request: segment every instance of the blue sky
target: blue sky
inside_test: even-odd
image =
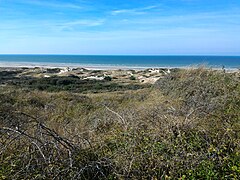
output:
[[[176,55],[180,54],[183,55],[240,55],[240,0],[131,0],[43,0],[0,0],[0,54],[123,54]]]

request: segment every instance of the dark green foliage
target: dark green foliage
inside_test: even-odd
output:
[[[9,71],[0,71],[0,84],[4,84],[10,81],[16,80],[19,79],[15,76],[22,72],[23,71],[17,70],[15,71],[13,70]]]
[[[37,89],[37,90],[53,92],[65,91],[69,91],[77,93],[96,92],[105,92],[131,90],[141,89],[144,88],[149,87],[149,85],[131,84],[120,84],[112,82],[111,81],[111,77],[107,76],[102,80],[96,80],[80,79],[79,77],[75,76],[60,77],[52,76],[54,77],[42,78],[36,78],[24,77],[10,81],[7,83],[18,87],[32,89]]]
[[[136,77],[135,76],[131,76],[130,79],[131,80],[136,80]]]
[[[48,68],[47,70],[46,68],[46,73],[58,73],[62,70],[59,68]]]
[[[113,78],[109,76],[105,76],[104,79],[104,80],[109,81],[113,80],[111,79]]]

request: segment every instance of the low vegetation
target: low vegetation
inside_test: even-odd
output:
[[[147,84],[138,84],[121,83],[111,82],[111,77],[107,76],[102,80],[98,80],[82,79],[77,76],[54,76],[52,77],[35,78],[31,77],[25,77],[9,80],[5,82],[6,84],[14,86],[17,88],[23,88],[27,89],[45,91],[52,92],[67,91],[75,93],[93,93],[106,92],[130,90],[135,90],[145,88],[150,86]]]
[[[33,79],[26,80],[22,79],[7,80],[4,86],[0,86],[0,179],[240,179],[240,79],[238,73],[225,73],[202,68],[192,70],[184,70],[173,72],[158,80],[153,86],[137,84],[135,83],[123,86],[116,85],[110,89],[106,88],[107,85],[113,86],[114,82],[106,80],[98,81],[83,80],[75,77],[57,77]],[[103,83],[101,91],[96,87],[98,83]],[[39,88],[40,85],[46,88]]]

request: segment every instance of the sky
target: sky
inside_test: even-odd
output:
[[[0,0],[0,54],[72,54],[95,55],[240,55],[240,0]]]

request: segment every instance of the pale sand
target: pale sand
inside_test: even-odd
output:
[[[174,68],[181,69],[192,69],[200,67],[198,66],[193,66],[193,65],[177,67],[165,66],[160,67],[154,66],[129,66],[117,65],[113,65],[93,64],[84,64],[64,63],[40,63],[20,62],[0,62],[0,67],[5,67],[5,68],[9,67],[16,68],[24,68],[22,67],[29,68],[33,68],[37,67],[44,68],[59,68],[64,69],[68,67],[72,69],[73,68],[84,68],[90,70],[120,70],[118,69],[125,70],[136,70],[155,69],[176,69]],[[229,72],[238,72],[239,70],[240,69],[234,68],[224,68]],[[213,68],[211,69],[217,70],[221,70],[221,68]]]
[[[131,67],[125,66],[121,66],[103,65],[99,65],[83,64],[79,64],[61,63],[38,63],[16,62],[18,63],[12,62],[0,62],[0,67],[15,67],[13,68],[21,67],[32,68],[36,67],[47,68],[68,68],[66,67],[73,68],[83,68],[91,70],[115,70],[120,69],[127,70],[132,69],[141,70],[149,68],[152,68],[150,67],[139,67],[129,66]]]

